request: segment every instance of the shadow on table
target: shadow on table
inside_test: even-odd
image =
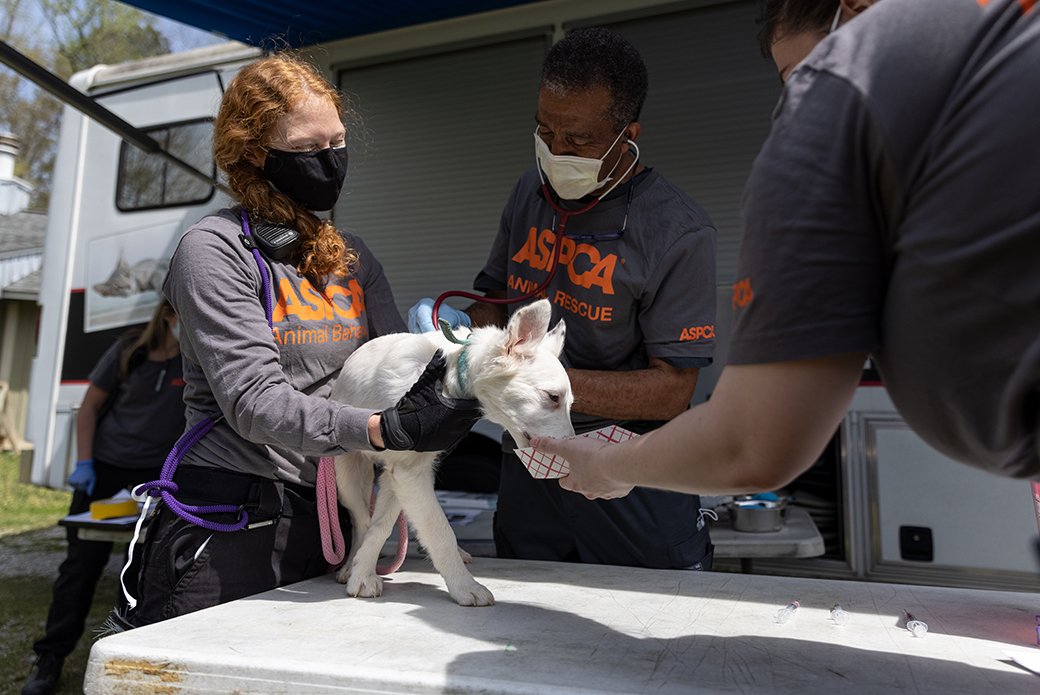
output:
[[[660,601],[663,596],[683,596],[735,602],[752,595],[763,601],[763,618],[770,622],[776,610],[797,599],[802,607],[829,610],[837,603],[853,615],[853,620],[881,621],[886,625],[904,627],[903,611],[909,611],[926,623],[933,634],[944,634],[1028,646],[1035,635],[1037,610],[1024,609],[1023,593],[986,592],[986,604],[979,604],[975,590],[857,581],[829,580],[673,570],[661,570],[670,580],[651,584],[644,581],[646,569],[595,565],[560,563],[478,559],[470,568],[478,581],[506,580],[531,584],[558,583],[564,569],[567,585],[600,590],[641,593]],[[388,594],[381,600],[401,600],[407,602],[411,588],[405,589],[399,578],[392,575],[384,578]],[[421,559],[410,559],[403,566],[404,570],[435,573],[431,563]],[[445,605],[455,607],[440,579],[440,595]],[[427,586],[424,591],[437,590]]]
[[[811,608],[822,629],[833,630],[836,641],[853,639],[866,626],[874,623],[873,636],[883,627],[902,626],[904,609],[929,624],[931,638],[946,635],[1027,647],[1035,633],[1037,611],[1028,611],[1022,594],[986,591],[986,601],[977,600],[979,593],[968,590],[861,582],[810,580],[806,578],[667,570],[667,581],[647,583],[647,569],[583,565],[580,571],[569,572],[571,565],[479,559],[471,567],[477,580],[491,585],[498,582],[516,582],[531,585],[560,585],[563,576],[568,586],[595,589],[613,597],[619,610],[636,600],[666,615],[670,601],[677,596],[711,600],[719,606],[747,601],[760,603],[763,629],[772,624],[774,613],[792,600],[799,600],[803,609],[798,615],[805,621]],[[490,608],[462,608],[452,601],[440,577],[431,585],[407,580],[407,573],[385,576],[384,596],[377,599],[348,599],[413,603],[421,619],[444,630],[456,625],[496,623],[505,612],[524,621],[528,611],[538,611],[527,603],[510,602],[508,592],[496,591],[497,606]],[[306,583],[278,590],[288,601],[313,602],[329,600],[329,586],[314,592]],[[852,624],[841,629],[833,625],[820,610],[828,611],[837,602],[854,616]],[[572,614],[543,609],[537,620],[551,621],[549,626],[583,620]],[[436,574],[429,562],[409,559],[403,570]],[[804,642],[813,647],[803,655],[811,664],[822,643]],[[727,638],[738,644],[753,644],[759,637]],[[711,646],[712,642],[696,636],[700,651]],[[886,654],[880,659],[902,662],[902,655]],[[881,653],[849,647],[836,647],[868,654]],[[603,629],[597,621],[586,621],[588,625]],[[849,669],[841,665],[834,670],[843,673]],[[700,624],[701,631],[709,628],[706,620]],[[502,649],[510,637],[502,635]],[[1032,682],[1040,693],[1040,679]],[[945,669],[952,662],[938,661]],[[907,640],[917,640],[901,630]],[[539,623],[531,623],[531,628],[540,629]],[[763,647],[765,654],[777,650]],[[929,646],[935,639],[918,646]],[[767,643],[776,638],[762,638]]]
[[[388,591],[383,600],[416,604],[410,614],[436,628],[466,638],[499,644],[497,649],[466,653],[446,665],[447,691],[490,681],[513,682],[548,693],[564,686],[591,692],[652,692],[662,695],[697,691],[747,693],[918,693],[1012,694],[1040,692],[1040,677],[1025,670],[1008,672],[981,668],[961,662],[965,657],[958,647],[934,657],[876,651],[857,646],[772,636],[695,634],[697,626],[691,623],[665,639],[670,627],[643,626],[658,636],[636,637],[597,621],[560,610],[503,600],[491,609],[460,609],[444,595],[445,602],[430,600],[437,588],[415,583],[403,583]]]

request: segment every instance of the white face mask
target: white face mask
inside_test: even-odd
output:
[[[179,321],[169,326],[170,332],[173,336],[175,340],[179,342],[180,336],[180,330]]]
[[[839,4],[837,11],[831,25],[828,33],[832,33],[838,28],[841,17],[843,7]]]
[[[609,175],[601,181],[598,178],[603,161],[626,131],[622,130],[603,157],[596,159],[573,156],[554,156],[536,130],[534,134],[536,146],[536,157],[540,179],[543,174],[559,197],[566,200],[575,200],[587,195],[613,180]],[[618,181],[622,180],[633,167],[638,159],[638,148],[636,148],[636,159],[623,176],[619,177]],[[610,192],[617,184],[616,182],[603,196]],[[635,143],[629,141],[631,146],[635,148]],[[618,163],[622,160],[619,156]]]

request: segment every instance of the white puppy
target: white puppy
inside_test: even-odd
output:
[[[484,327],[457,333],[466,345],[454,344],[440,333],[386,335],[370,341],[349,356],[332,390],[330,398],[362,408],[385,409],[394,405],[416,381],[437,350],[444,350],[447,361],[444,395],[453,398],[477,398],[485,418],[505,428],[522,448],[536,435],[563,438],[574,436],[569,414],[573,398],[567,373],[558,359],[563,347],[565,327],[563,320],[548,333],[551,305],[544,298],[515,312],[506,328]],[[456,538],[436,499],[433,486],[436,463],[441,452],[388,451],[360,452],[336,457],[336,478],[340,500],[350,513],[353,526],[351,555],[336,576],[351,596],[374,597],[382,594],[382,580],[376,573],[377,557],[402,508],[439,573],[444,577],[452,599],[461,605],[483,606],[495,603],[490,590],[475,581],[464,565],[471,557],[457,546]],[[379,496],[370,522],[369,509],[374,462],[382,462]]]

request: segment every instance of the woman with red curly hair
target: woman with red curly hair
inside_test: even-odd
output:
[[[238,205],[204,218],[185,233],[172,259],[163,289],[180,318],[188,431],[210,420],[216,423],[187,452],[175,473],[176,499],[187,506],[230,505],[248,513],[248,527],[220,532],[186,520],[164,505],[149,527],[139,588],[142,596],[127,622],[136,627],[323,574],[328,568],[320,546],[315,496],[318,458],[385,447],[436,450],[450,448],[480,416],[474,401],[448,403],[439,394],[444,358],[435,358],[420,381],[396,407],[382,413],[326,400],[344,360],[365,341],[383,334],[406,331],[381,266],[359,237],[343,233],[314,213],[334,208],[348,166],[341,97],[309,64],[279,54],[246,66],[229,84],[215,125],[214,154]],[[201,515],[209,526],[234,525],[240,513]]]

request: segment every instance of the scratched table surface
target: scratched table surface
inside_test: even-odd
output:
[[[658,693],[937,693],[1039,693],[1040,677],[1016,665],[1002,650],[1035,650],[1040,595],[844,581],[674,571],[476,558],[472,573],[495,593],[494,607],[462,608],[450,601],[441,579],[424,560],[410,559],[387,583],[380,599],[352,599],[330,575],[100,640],[92,648],[85,683],[85,693],[504,693],[513,694]],[[899,620],[905,608],[931,628],[924,638],[914,637]],[[835,602],[851,613],[851,623],[838,627],[828,617]],[[796,599],[801,606],[789,622],[777,624],[776,611]]]

